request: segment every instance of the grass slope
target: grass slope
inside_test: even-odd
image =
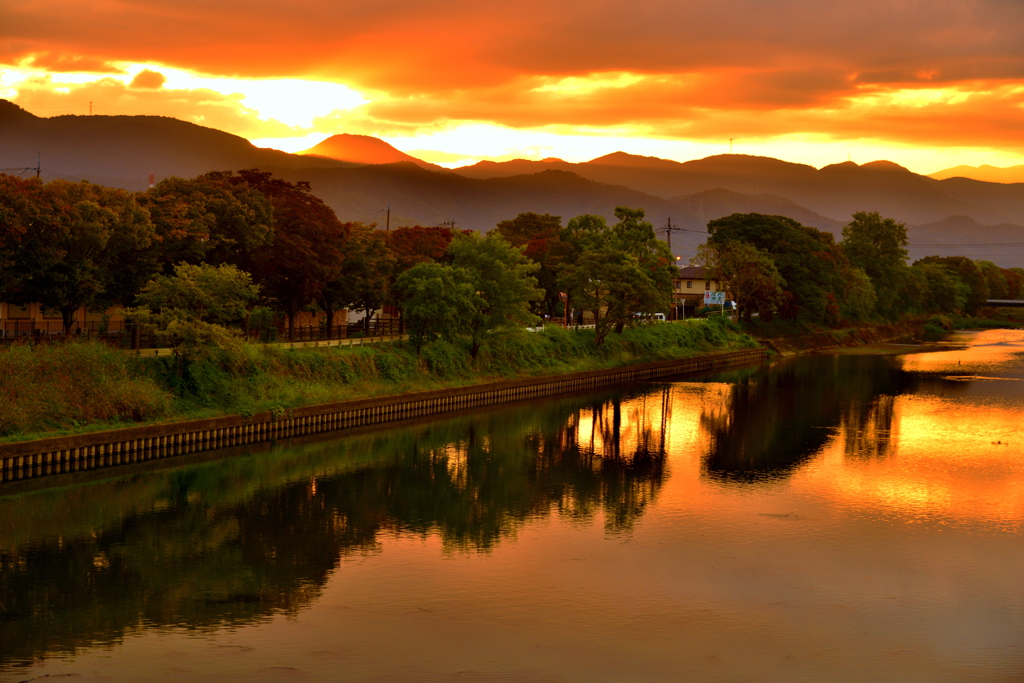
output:
[[[465,346],[438,341],[424,347],[418,356],[410,345],[289,350],[271,346],[243,345],[237,352],[211,351],[206,359],[181,368],[173,358],[137,359],[118,350],[90,342],[49,345],[16,345],[0,349],[0,441],[17,441],[146,423],[252,412],[485,382],[497,379],[601,369],[758,345],[753,339],[722,318],[649,325],[610,335],[602,347],[595,349],[593,331],[570,332],[553,326],[538,334],[509,329],[492,334],[474,362]]]

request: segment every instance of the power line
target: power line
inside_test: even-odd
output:
[[[994,247],[1017,246],[1024,246],[1024,242],[1007,242],[1005,243],[936,243],[914,244],[908,244],[906,248],[928,248],[951,247]]]

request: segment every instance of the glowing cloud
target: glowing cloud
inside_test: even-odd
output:
[[[203,123],[276,146],[297,148],[320,135],[344,132],[376,135],[408,149],[435,150],[454,164],[468,158],[539,155],[572,158],[615,149],[680,159],[726,148],[731,137],[741,150],[823,165],[853,155],[862,159],[886,157],[919,171],[959,164],[1024,164],[1024,52],[1024,4],[1007,0],[942,0],[894,3],[889,0],[842,0],[809,8],[805,0],[753,3],[748,0],[666,3],[653,0],[613,0],[597,5],[577,0],[554,4],[519,0],[510,8],[458,0],[443,2],[340,3],[315,0],[297,6],[254,0],[243,10],[218,2],[134,6],[130,12],[113,0],[67,0],[61,3],[7,3],[0,40],[0,94],[38,114],[85,113],[91,100],[99,113],[163,114]]]

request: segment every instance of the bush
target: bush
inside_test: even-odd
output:
[[[423,346],[421,350],[421,357],[428,371],[439,378],[444,378],[465,375],[469,370],[469,357],[468,350],[457,346],[445,340],[436,340]]]
[[[415,359],[406,355],[397,349],[381,350],[377,349],[374,354],[373,359],[377,372],[381,378],[393,382],[407,380],[412,374],[416,366]]]

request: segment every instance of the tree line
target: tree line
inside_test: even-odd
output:
[[[929,256],[908,264],[908,239],[906,225],[873,212],[856,212],[842,231],[842,240],[837,243],[833,235],[799,223],[789,217],[754,214],[734,214],[708,223],[709,240],[699,248],[696,261],[706,266],[740,304],[741,315],[748,319],[755,314],[770,321],[774,316],[828,326],[880,318],[892,321],[906,314],[964,312],[972,315],[990,299],[1019,299],[1024,291],[1024,268],[1001,268],[990,261],[975,261],[963,256]]]
[[[287,316],[289,338],[293,338],[298,312],[311,307],[321,312],[330,331],[338,310],[364,310],[367,328],[374,313],[387,303],[396,306],[417,347],[434,339],[468,336],[474,355],[488,332],[500,326],[530,324],[570,307],[594,313],[599,345],[609,330],[629,324],[635,311],[665,310],[668,306],[675,261],[640,209],[618,208],[613,226],[600,216],[580,215],[563,227],[559,216],[525,213],[500,224],[486,236],[449,227],[403,227],[386,232],[360,222],[343,222],[302,182],[292,183],[255,169],[236,172],[213,172],[190,179],[167,178],[145,192],[134,193],[84,182],[42,181],[0,174],[0,300],[17,304],[38,303],[46,310],[59,311],[68,334],[77,309],[104,310],[119,304],[134,321],[153,324],[174,340],[222,342],[240,328],[248,334],[254,319],[271,310]]]
[[[489,332],[501,326],[520,326],[585,310],[595,319],[595,344],[635,321],[637,312],[669,311],[676,260],[639,208],[617,207],[614,225],[595,215],[578,215],[563,225],[560,215],[525,213],[501,222],[485,236],[448,227],[404,227],[386,232],[360,222],[344,222],[302,182],[292,183],[253,168],[238,172],[213,172],[190,179],[169,178],[140,194],[93,184],[18,178],[0,174],[0,301],[39,304],[62,315],[66,333],[77,309],[103,310],[118,304],[136,321],[152,324],[177,341],[220,343],[273,310],[288,317],[288,337],[293,339],[298,312],[312,307],[322,313],[327,330],[333,330],[338,310],[364,310],[367,329],[374,313],[387,303],[396,307],[417,348],[433,340],[467,338],[474,357]],[[1024,288],[1024,270],[961,257],[929,257],[907,264],[907,227],[876,213],[859,212],[843,230],[843,240],[787,217],[740,213],[712,221],[696,258],[738,303],[743,317],[781,318],[831,326],[874,318],[894,319],[908,312],[975,312],[988,298],[1019,298]]]

